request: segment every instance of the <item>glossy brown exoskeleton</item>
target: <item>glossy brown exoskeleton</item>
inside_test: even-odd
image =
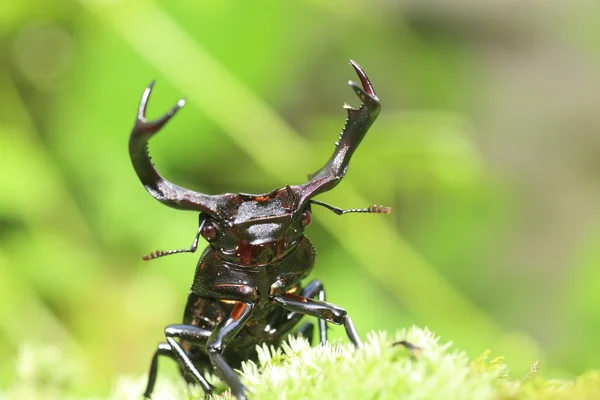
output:
[[[199,212],[199,229],[190,249],[155,252],[143,258],[148,259],[183,252],[195,252],[200,235],[209,243],[198,262],[181,325],[170,325],[165,328],[166,342],[159,345],[152,360],[145,396],[150,398],[156,379],[158,357],[163,355],[178,361],[183,375],[188,381],[199,383],[206,394],[212,393],[213,387],[200,373],[213,365],[238,399],[245,399],[245,389],[234,371],[243,360],[255,359],[257,343],[278,344],[306,314],[318,318],[321,344],[327,342],[327,322],[343,325],[349,338],[357,348],[362,344],[352,321],[344,309],[325,301],[325,292],[320,281],[314,280],[303,286],[301,281],[310,274],[314,264],[315,250],[303,231],[311,222],[311,205],[321,205],[338,214],[353,212],[388,213],[390,208],[378,206],[361,209],[341,210],[312,198],[335,187],[345,175],[351,157],[380,111],[380,103],[366,74],[355,62],[350,61],[363,85],[348,82],[362,102],[358,110],[346,105],[348,118],[329,161],[302,185],[286,186],[261,195],[235,194],[207,195],[188,190],[171,183],[158,174],[150,160],[147,150],[147,142],[185,104],[182,99],[160,119],[147,122],[145,113],[153,82],[144,91],[129,143],[129,151],[135,171],[148,192],[162,203],[177,209]],[[312,337],[312,324],[307,324],[299,329],[306,337]]]

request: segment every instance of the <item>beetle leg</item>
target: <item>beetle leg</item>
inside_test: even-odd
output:
[[[166,356],[172,359],[176,360],[175,356],[169,344],[167,343],[160,343],[157,348],[153,356],[151,363],[148,379],[147,385],[146,389],[144,393],[144,397],[148,399],[150,398],[153,391],[157,375],[158,359],[159,356]]]
[[[325,293],[322,281],[318,280],[313,280],[308,283],[302,292],[302,297],[312,298],[317,295],[317,299],[321,301],[325,301]],[[319,337],[321,345],[327,344],[327,321],[323,319],[319,319]]]
[[[421,348],[405,340],[401,340],[393,343],[392,342],[392,346],[396,346],[401,345],[408,349],[413,357],[417,357],[421,352]]]
[[[343,325],[347,335],[356,348],[361,348],[362,344],[352,320],[347,314],[345,310],[337,306],[327,302],[304,297],[291,293],[273,297],[272,300],[280,305],[284,308],[291,311],[315,317],[339,325]]]
[[[228,384],[232,392],[238,400],[246,399],[244,394],[245,388],[239,379],[234,370],[230,367],[222,356],[222,354],[228,344],[239,332],[251,316],[255,306],[255,303],[240,303],[236,304],[228,318],[222,320],[209,337],[207,345],[207,352],[213,364],[219,371],[224,379]]]
[[[201,342],[206,342],[210,334],[210,331],[191,325],[168,325],[165,330],[166,339],[173,353],[182,365],[185,372],[189,373],[200,385],[205,393],[208,395],[212,394],[214,388],[200,373],[194,365],[188,355],[175,338],[179,338],[188,341],[196,343]]]
[[[317,296],[318,300],[325,301],[325,293],[322,282],[319,280],[313,280],[307,284],[300,294],[302,297],[313,298]],[[295,274],[284,275],[271,286],[270,293],[270,299],[285,294],[286,282],[292,277],[300,275],[299,273],[293,273]],[[284,332],[291,329],[300,321],[304,314],[292,311],[287,316],[287,321],[277,329]],[[327,324],[325,320],[319,320],[319,337],[321,345],[327,343]]]
[[[307,339],[310,344],[312,344],[312,341],[314,333],[314,324],[310,322],[308,322],[300,326],[293,336],[297,337],[300,335]]]

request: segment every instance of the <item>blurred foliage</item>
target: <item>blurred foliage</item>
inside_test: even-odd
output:
[[[243,362],[240,372],[241,379],[253,399],[307,399],[322,398],[337,399],[364,398],[417,400],[437,398],[452,399],[504,400],[529,399],[597,399],[600,392],[600,372],[591,371],[571,380],[546,379],[538,376],[539,362],[533,362],[525,376],[509,378],[509,369],[502,356],[490,358],[490,350],[475,358],[469,358],[465,352],[455,348],[449,343],[442,343],[430,330],[413,327],[409,329],[402,329],[393,334],[386,332],[368,332],[363,348],[357,351],[351,343],[312,347],[304,337],[290,337],[278,348],[266,345],[258,346],[258,360]],[[9,389],[0,394],[5,400],[36,399],[50,400],[76,398],[69,394],[77,373],[77,362],[67,357],[56,348],[21,346],[16,362],[18,377]],[[202,389],[196,385],[188,385],[180,378],[160,376],[152,396],[153,400],[196,399],[203,397]],[[107,398],[112,400],[135,399],[145,390],[146,377],[119,376]],[[228,400],[234,398],[226,384],[213,374],[207,373],[206,377],[215,387],[213,398]],[[410,351],[402,346],[392,344],[405,339],[418,346],[418,350]]]
[[[355,76],[345,60],[356,59],[367,71],[383,104],[382,113],[354,158],[344,183],[320,199],[348,209],[379,203],[393,206],[392,216],[361,215],[335,216],[325,210],[316,211],[308,234],[319,252],[313,277],[324,280],[330,300],[348,309],[362,335],[372,329],[394,330],[414,323],[428,326],[474,356],[491,347],[522,375],[534,359],[542,360],[547,376],[575,375],[597,364],[600,354],[595,335],[600,328],[599,224],[600,172],[599,69],[600,8],[593,1],[574,1],[564,6],[534,1],[363,1],[301,2],[58,0],[4,1],[0,6],[0,356],[0,385],[15,379],[14,357],[21,342],[53,344],[81,358],[85,369],[74,386],[82,394],[107,393],[115,376],[124,373],[144,373],[166,324],[179,322],[198,255],[179,255],[144,264],[139,257],[157,248],[180,248],[192,241],[197,218],[162,206],[145,193],[131,168],[126,146],[139,96],[149,80],[158,79],[148,113],[157,116],[185,95],[189,105],[151,142],[151,152],[159,170],[173,181],[202,192],[266,192],[283,185],[300,183],[328,157],[344,119],[343,102],[356,100],[345,82]],[[343,330],[332,328],[333,337],[343,338]]]

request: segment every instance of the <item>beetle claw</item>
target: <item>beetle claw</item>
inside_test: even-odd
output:
[[[330,190],[338,184],[346,173],[351,156],[359,145],[369,128],[378,116],[381,107],[379,100],[369,79],[361,67],[355,61],[349,60],[360,80],[360,85],[352,81],[348,82],[354,92],[361,100],[361,107],[355,108],[346,103],[342,106],[347,110],[347,117],[343,128],[338,139],[335,143],[335,150],[325,165],[320,169],[309,175],[309,182],[298,187],[302,204],[319,194]]]
[[[132,135],[148,134],[153,135],[173,117],[177,111],[185,105],[185,99],[181,99],[161,117],[152,121],[146,121],[146,111],[149,98],[156,81],[152,80],[146,88],[142,96],[138,110],[138,114]]]
[[[368,94],[375,99],[378,99],[371,83],[363,69],[354,61],[353,60],[349,60],[350,63],[355,70],[357,74],[358,75],[363,87]]]

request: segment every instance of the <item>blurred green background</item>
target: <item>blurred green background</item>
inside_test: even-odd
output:
[[[57,346],[81,365],[72,389],[81,394],[106,394],[119,374],[143,375],[166,324],[179,323],[198,255],[180,255],[149,262],[140,261],[150,250],[188,247],[196,231],[197,216],[163,207],[144,191],[130,164],[126,146],[141,92],[150,80],[157,79],[148,117],[158,116],[185,95],[187,107],[151,142],[151,153],[159,171],[173,182],[206,193],[237,192],[259,193],[303,181],[329,157],[345,116],[343,102],[358,103],[345,82],[356,77],[347,62],[351,57],[365,67],[383,104],[382,113],[356,154],[342,184],[319,199],[344,208],[364,207],[374,203],[393,206],[392,215],[336,215],[317,208],[308,234],[318,250],[317,264],[312,277],[324,280],[329,300],[349,310],[362,336],[372,329],[391,331],[414,324],[426,326],[475,357],[489,347],[494,355],[504,355],[518,377],[538,358],[545,376],[567,377],[598,366],[600,318],[600,6],[594,1],[413,0],[245,2],[229,1],[8,0],[0,5],[0,386],[10,385],[16,377],[14,360],[22,343]],[[344,338],[343,329],[332,328],[333,337]]]

